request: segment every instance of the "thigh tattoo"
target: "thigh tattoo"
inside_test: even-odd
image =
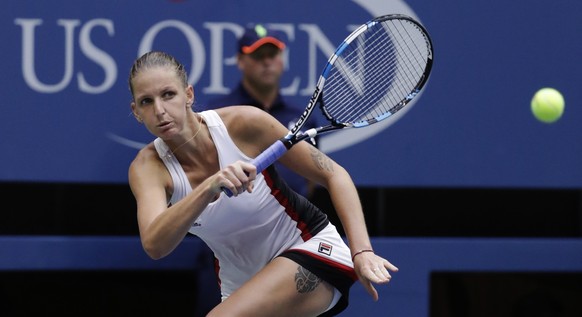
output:
[[[321,280],[320,278],[308,270],[302,267],[303,266],[298,266],[298,270],[295,276],[296,285],[298,293],[308,293],[313,291],[320,284]]]

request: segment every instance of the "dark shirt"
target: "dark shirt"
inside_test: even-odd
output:
[[[304,111],[304,107],[293,105],[289,103],[279,94],[269,111],[269,113],[290,130]],[[206,109],[214,109],[226,106],[237,105],[251,105],[263,109],[263,105],[256,100],[252,98],[244,88],[240,82],[236,88],[232,90],[230,94],[210,100],[207,105]],[[278,172],[289,186],[296,192],[303,196],[307,197],[308,191],[308,183],[304,178],[296,174],[281,164],[276,161],[275,165]],[[301,131],[316,127],[316,119],[310,117],[305,124]]]

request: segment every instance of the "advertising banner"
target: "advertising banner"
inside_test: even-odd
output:
[[[300,108],[304,108],[329,55],[354,28],[376,16],[393,13],[408,14],[423,23],[433,38],[435,54],[432,76],[419,99],[399,119],[367,129],[354,129],[320,137],[320,148],[348,169],[357,185],[388,187],[431,186],[460,187],[507,187],[582,188],[581,100],[582,44],[580,40],[582,1],[409,1],[389,0],[263,1],[257,0],[227,1],[156,0],[96,1],[55,0],[11,0],[2,2],[0,36],[2,50],[0,84],[2,120],[0,127],[0,182],[50,182],[127,183],[127,169],[136,152],[154,139],[131,115],[127,78],[132,62],[148,50],[164,50],[174,55],[186,65],[196,94],[195,110],[204,110],[206,101],[229,92],[238,82],[239,74],[235,64],[236,39],[247,23],[264,23],[281,31],[288,43],[285,57],[287,68],[282,85],[282,93]],[[566,101],[564,115],[552,124],[539,122],[531,113],[530,102],[535,91],[547,86],[559,89]]]

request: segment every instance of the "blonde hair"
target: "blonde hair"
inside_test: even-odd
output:
[[[140,57],[136,59],[131,68],[128,80],[129,88],[133,97],[133,88],[132,81],[141,71],[158,67],[166,67],[175,71],[176,74],[184,86],[186,88],[188,84],[187,79],[187,74],[184,66],[171,55],[165,52],[159,51],[151,51],[144,54]]]

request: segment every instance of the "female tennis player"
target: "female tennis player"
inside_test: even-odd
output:
[[[185,67],[172,56],[164,52],[152,51],[135,60],[129,75],[129,85],[132,96],[131,109],[136,118],[156,138],[138,153],[128,169],[129,183],[136,200],[141,242],[146,253],[153,259],[159,259],[171,253],[188,233],[200,237],[215,254],[222,301],[207,316],[334,316],[347,307],[350,286],[358,279],[375,301],[379,299],[374,284],[387,284],[398,268],[382,257],[373,252],[356,188],[346,170],[314,147],[302,142],[290,149],[279,161],[292,170],[327,189],[346,233],[347,245],[324,212],[289,188],[272,165],[260,174],[249,161],[288,132],[287,128],[266,112],[251,106],[235,106],[195,113],[192,108],[195,100],[193,86],[188,84]],[[232,197],[224,195],[222,188],[232,191]]]

